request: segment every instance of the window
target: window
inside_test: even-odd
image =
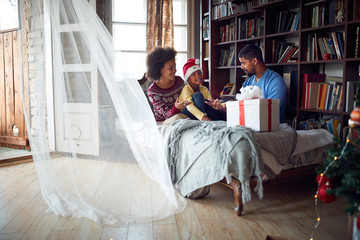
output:
[[[0,31],[8,30],[13,29],[17,29],[19,26],[18,4],[18,0],[0,0]]]
[[[187,60],[187,47],[188,49],[187,42],[187,0],[173,0],[174,22],[174,47],[177,52],[176,64],[177,66],[177,71],[176,75],[183,77],[183,73],[182,69]]]
[[[127,71],[119,71],[121,72],[125,72],[139,80],[146,71],[146,33],[147,11],[147,0],[134,0],[130,1],[126,0],[113,0],[112,17],[113,44],[116,52],[116,66],[121,66]],[[173,0],[174,18],[174,46],[176,51],[178,52],[176,61],[177,65],[177,75],[182,76],[182,67],[187,59],[187,0]]]

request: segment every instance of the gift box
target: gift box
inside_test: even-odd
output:
[[[234,126],[239,125],[251,128],[257,131],[279,131],[280,125],[280,120],[279,107],[280,99],[252,99],[250,100],[232,101],[226,102],[227,114],[227,126]]]

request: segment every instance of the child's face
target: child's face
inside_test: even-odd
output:
[[[198,86],[202,84],[203,82],[203,75],[201,71],[200,70],[196,70],[198,71],[193,72],[188,79],[188,83],[189,82],[191,86]]]

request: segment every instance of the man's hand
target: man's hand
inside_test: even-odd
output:
[[[226,106],[225,106],[221,104],[222,102],[222,100],[217,99],[215,100],[211,99],[210,101],[206,101],[206,103],[215,109],[223,112],[226,110]]]

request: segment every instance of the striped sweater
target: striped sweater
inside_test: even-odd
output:
[[[165,89],[159,87],[153,82],[149,87],[147,91],[149,99],[153,106],[154,115],[156,121],[163,121],[167,119],[180,112],[175,106],[176,99],[178,98],[185,84],[182,78],[178,76],[175,76],[175,83],[172,87]]]

